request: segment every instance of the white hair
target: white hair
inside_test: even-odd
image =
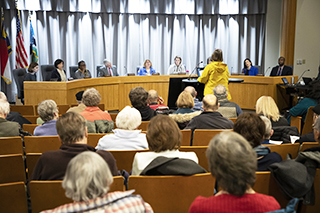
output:
[[[53,119],[55,115],[54,114],[59,112],[57,106],[57,105],[54,100],[49,99],[41,102],[38,106],[37,110],[40,117],[44,122],[49,121]]]
[[[8,101],[3,99],[0,99],[0,112],[2,115],[6,115],[9,114],[10,110],[10,106]]]
[[[70,161],[67,167],[66,173],[61,186],[65,189],[65,195],[73,200],[77,202],[82,201],[86,201],[100,197],[106,194],[109,190],[110,186],[113,182],[113,177],[111,173],[108,165],[102,157],[96,153],[91,151],[86,151],[79,154]]]
[[[127,106],[119,112],[116,118],[116,126],[120,129],[133,130],[137,128],[141,123],[141,119],[142,120],[140,112],[136,109],[129,106]]]
[[[103,65],[106,65],[110,63],[111,63],[108,59],[104,59],[103,63],[105,64]]]
[[[265,133],[264,137],[265,139],[269,139],[271,134],[272,126],[270,119],[269,119],[266,117],[261,115],[260,118],[264,121],[266,129],[265,127]]]

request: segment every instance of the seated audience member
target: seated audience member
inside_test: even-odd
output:
[[[235,103],[228,100],[227,97],[228,95],[226,87],[222,85],[217,85],[213,90],[214,95],[216,96],[220,105],[219,106],[218,112],[220,112],[224,117],[229,118],[235,118],[241,114],[242,112],[241,108]]]
[[[49,99],[49,100],[42,101],[38,106],[37,110],[40,117],[44,122],[42,125],[38,126],[34,129],[34,136],[46,136],[57,135],[56,124],[57,118],[59,117],[59,113],[56,102],[54,101]]]
[[[314,135],[314,131],[311,132],[303,135],[302,135],[298,141],[296,141],[302,144],[304,142],[316,142]],[[320,104],[319,104],[312,109],[313,113],[313,125],[315,125],[315,123],[320,114]]]
[[[203,99],[203,107],[204,111],[199,115],[191,119],[191,120],[185,129],[191,129],[192,131],[196,129],[232,129],[233,127],[233,122],[227,118],[223,117],[218,111],[219,104],[217,99],[214,95],[210,94],[207,94]]]
[[[179,152],[179,150],[182,138],[182,134],[177,125],[172,119],[165,115],[158,115],[152,118],[148,126],[147,135],[147,139],[149,147],[150,152],[140,152],[136,153],[133,163],[132,175],[138,175],[156,158],[160,156],[170,158],[180,158],[193,160],[194,162],[198,163],[197,155],[193,152]]]
[[[244,69],[243,67],[242,72],[244,75],[255,76],[258,74],[258,69],[256,67],[252,66],[252,63],[250,59],[248,58],[247,57],[244,61]]]
[[[271,70],[270,76],[284,76],[293,75],[293,71],[291,67],[287,66],[284,65],[285,59],[285,58],[281,56],[280,58],[279,56],[278,63],[279,65],[272,68],[272,72]]]
[[[214,61],[212,59],[211,56],[207,58],[207,64],[209,64]]]
[[[271,123],[272,123],[272,127],[285,126],[290,126],[287,120],[279,114],[279,110],[273,98],[269,96],[262,96],[257,100],[256,105],[256,113],[260,115],[262,115],[270,119]]]
[[[192,109],[194,106],[194,102],[192,97],[190,93],[185,91],[182,91],[178,97],[176,104],[178,108],[178,110],[172,114],[169,114],[170,117],[175,121],[176,121],[180,129],[184,129],[188,124],[193,117],[197,116],[202,112],[200,111],[195,111]]]
[[[38,63],[34,62],[30,63],[30,64],[28,68],[28,72],[25,76],[24,81],[37,81],[37,75],[36,75],[39,70],[39,68]]]
[[[265,124],[261,118],[255,113],[246,113],[241,114],[237,119],[234,125],[233,130],[243,136],[251,145],[257,154],[258,166],[257,171],[267,171],[268,166],[274,163],[283,161],[281,157],[278,153],[274,152],[270,152],[269,148],[261,145],[261,143],[265,134]]]
[[[84,111],[86,107],[83,103],[82,100],[83,95],[84,91],[81,91],[75,94],[78,106],[73,107],[69,108],[67,112],[73,112],[80,113]]]
[[[149,107],[154,110],[155,110],[159,107],[164,107],[168,108],[168,106],[167,105],[163,105],[164,101],[162,97],[158,96],[158,94],[156,90],[149,90],[148,93],[148,99],[147,99]]]
[[[263,142],[260,144],[271,144],[269,143],[271,136],[272,136],[274,131],[273,132],[272,125],[270,119],[269,119],[266,117],[261,115],[260,118],[262,119],[265,124],[265,133],[263,137]]]
[[[57,131],[62,145],[59,150],[48,151],[43,153],[39,159],[35,167],[31,180],[62,180],[65,174],[68,164],[72,158],[81,153],[86,151],[97,152],[108,164],[111,171],[112,175],[117,175],[117,169],[116,162],[112,154],[106,151],[101,150],[97,151],[92,147],[87,144],[87,137],[88,135],[86,125],[86,120],[80,114],[71,112],[64,114],[57,119],[56,125]]]
[[[119,76],[118,72],[117,71],[117,67],[112,65],[110,61],[106,59],[105,58],[103,62],[104,64],[105,65],[99,68],[98,77],[106,77],[115,76]]]
[[[198,111],[200,110],[203,111],[202,105],[203,105],[201,100],[200,102],[198,98],[196,98],[197,96],[197,92],[194,87],[190,86],[188,86],[183,90],[190,93],[193,98],[194,102],[194,105],[193,110]]]
[[[142,131],[137,129],[141,123],[141,114],[137,109],[127,106],[119,112],[116,118],[116,123],[117,129],[113,130],[114,134],[109,134],[104,136],[100,139],[96,148],[98,150],[129,150],[144,149],[148,149],[148,144],[146,138],[146,134],[140,132]]]
[[[157,115],[157,113],[147,105],[148,93],[143,87],[136,87],[132,89],[131,90],[129,94],[129,98],[132,105],[135,108],[140,112],[142,119],[142,121],[148,121],[153,117]]]
[[[314,140],[319,143],[320,143],[320,117],[318,117],[315,121],[313,129],[314,135]],[[320,146],[316,147],[309,148],[305,150],[304,151],[304,152],[311,151],[316,151],[320,152]]]
[[[9,112],[6,117],[5,119],[8,121],[13,121],[19,123],[19,124],[22,129],[23,125],[24,124],[31,124],[31,122],[25,118],[18,112],[9,111]],[[0,100],[8,101],[7,100],[7,99],[6,95],[2,92],[0,90]]]
[[[152,64],[150,60],[148,59],[147,58],[144,62],[143,67],[140,68],[138,72],[138,75],[142,76],[147,75],[153,75],[151,74],[156,73],[155,69],[152,66]]]
[[[86,63],[82,60],[78,62],[78,69],[75,73],[76,80],[77,79],[90,78],[92,77],[90,71],[86,69]]]
[[[16,122],[6,120],[6,118],[10,111],[10,107],[9,103],[5,100],[4,99],[0,99],[0,137],[10,137],[19,136],[20,125]]]
[[[177,56],[174,59],[174,64],[170,65],[168,69],[168,74],[172,75],[175,74],[183,73],[185,74],[186,72],[185,67],[182,63],[182,61],[181,57]]]
[[[63,70],[64,65],[64,61],[60,59],[57,59],[54,63],[54,65],[56,69],[52,71],[51,75],[51,79],[53,80],[60,81],[67,81],[66,72],[67,71]]]
[[[208,160],[209,166],[212,176],[216,178],[217,183],[221,190],[215,195],[207,198],[200,196],[194,200],[189,209],[189,213],[208,212],[232,212],[236,213],[245,212],[251,212],[256,213],[274,211],[280,209],[280,206],[274,197],[254,192],[253,188],[256,178],[255,174],[257,167],[256,153],[252,149],[249,143],[239,134],[232,132],[223,132],[216,136],[211,140],[206,153]]]
[[[86,151],[78,155],[71,160],[67,167],[65,176],[63,179],[62,186],[65,190],[66,196],[74,201],[73,203],[63,205],[51,210],[45,211],[43,213],[74,212],[127,212],[138,213],[153,212],[153,211],[149,204],[143,201],[140,195],[134,195],[134,190],[126,191],[117,191],[108,193],[113,182],[113,178],[108,165],[99,155],[93,152]]]

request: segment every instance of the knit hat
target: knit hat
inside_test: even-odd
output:
[[[77,101],[81,101],[83,96],[84,91],[79,91],[81,92],[76,93],[76,96],[75,94]]]
[[[312,109],[314,113],[317,113],[315,114],[320,115],[320,104],[317,105]]]

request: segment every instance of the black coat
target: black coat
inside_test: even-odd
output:
[[[284,66],[282,71],[281,76],[284,76],[293,75],[293,71],[291,67],[287,66]],[[270,76],[276,76],[279,68],[279,66],[275,66],[274,68],[273,66]]]

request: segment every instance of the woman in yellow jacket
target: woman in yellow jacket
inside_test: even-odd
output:
[[[228,97],[227,97],[230,101],[231,97],[228,87],[229,75],[229,71],[227,65],[228,64],[222,63],[223,59],[222,50],[220,49],[216,49],[213,53],[211,57],[213,61],[214,62],[212,62],[206,66],[201,76],[197,79],[200,83],[204,83],[205,85],[204,92],[204,96],[208,94],[213,94],[213,88],[217,86],[218,85],[224,85],[227,89],[228,93]]]

